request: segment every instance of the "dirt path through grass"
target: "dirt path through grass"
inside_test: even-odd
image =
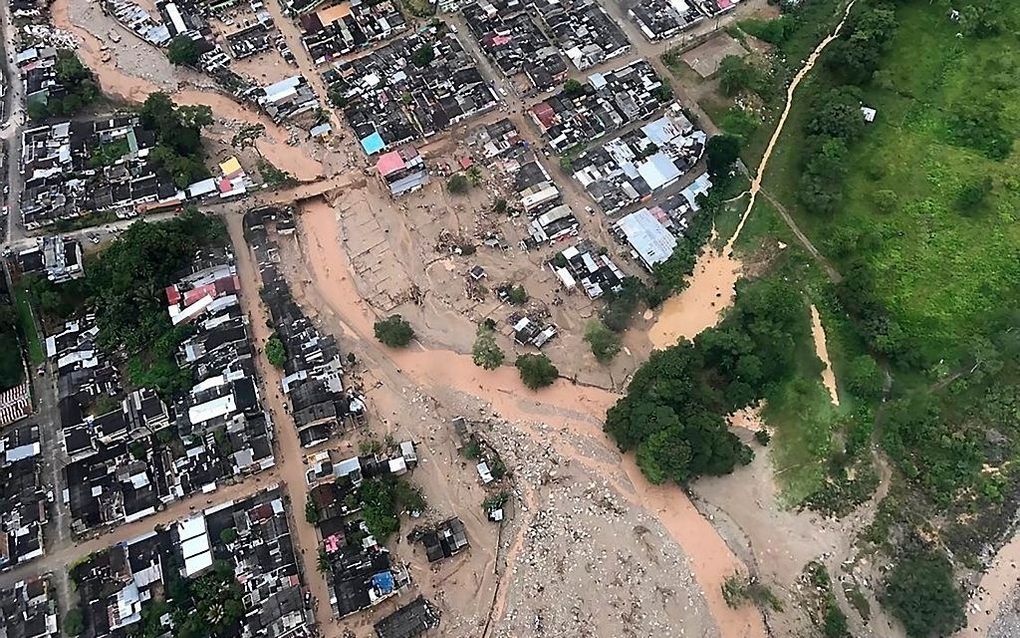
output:
[[[749,201],[735,232],[725,246],[724,253],[728,254],[732,249],[741,232],[744,225],[754,207],[759,191],[761,191],[763,179],[768,162],[781,135],[792,107],[794,94],[797,88],[813,67],[826,47],[838,37],[848,18],[850,12],[856,0],[851,0],[845,8],[843,17],[830,35],[820,42],[810,55],[804,65],[795,76],[787,90],[787,96],[784,108],[774,132],[770,139],[756,173],[751,183]]]

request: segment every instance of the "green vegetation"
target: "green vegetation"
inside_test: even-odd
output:
[[[563,93],[570,98],[575,98],[579,97],[585,93],[585,85],[576,79],[570,78],[564,82],[563,89]]]
[[[36,317],[31,302],[31,295],[25,286],[29,283],[24,276],[15,289],[14,300],[17,318],[17,331],[27,352],[29,361],[32,365],[41,365],[45,360],[45,352],[42,340],[37,328]],[[40,278],[52,287],[53,284],[44,278]],[[16,347],[16,343],[10,343],[11,346]]]
[[[501,508],[509,501],[509,493],[505,491],[501,491],[485,498],[482,503],[482,507],[483,511],[488,512]]]
[[[287,355],[285,347],[278,334],[274,334],[266,343],[265,352],[267,358],[272,366],[283,369],[286,365],[287,359]]]
[[[910,638],[926,638],[951,634],[965,625],[964,599],[954,578],[952,565],[943,553],[933,550],[921,548],[906,551],[899,559],[887,577],[883,601],[903,624]]]
[[[228,545],[236,541],[238,534],[237,529],[233,527],[229,527],[222,530],[219,536],[221,541],[224,545]]]
[[[471,189],[471,183],[466,176],[458,173],[450,177],[447,182],[447,190],[451,193],[457,195],[464,195]]]
[[[435,58],[435,52],[432,46],[426,43],[422,45],[413,52],[411,56],[411,62],[419,68],[423,68],[429,65]]]
[[[304,509],[306,522],[312,525],[316,525],[320,521],[320,516],[318,508],[312,498],[310,493],[308,494]]]
[[[167,57],[172,64],[196,67],[200,59],[201,55],[195,40],[186,35],[179,35],[170,42],[167,53]]]
[[[261,159],[259,162],[259,171],[266,186],[271,189],[294,185],[298,182],[291,174],[277,167],[267,160]]]
[[[841,17],[844,0],[813,0],[805,2],[779,2],[783,15],[775,20],[746,19],[726,29],[751,52],[743,57],[729,56],[723,60],[716,75],[719,80],[719,95],[705,95],[699,103],[724,132],[742,138],[742,158],[749,167],[759,161],[783,105],[786,88],[808,54],[831,30]],[[771,51],[765,52],[749,45],[747,36],[753,36],[771,45]]]
[[[137,222],[131,226],[88,266],[86,302],[95,306],[99,331],[97,343],[105,351],[125,359],[127,376],[133,385],[154,387],[164,394],[171,394],[191,387],[190,371],[178,367],[174,357],[177,346],[188,336],[189,329],[183,326],[173,327],[167,314],[162,292],[192,260],[196,251],[203,247],[224,245],[227,239],[225,226],[217,217],[203,215],[192,208],[172,220],[155,223]]]
[[[669,480],[681,483],[703,474],[726,474],[752,457],[752,452],[727,430],[725,415],[756,402],[779,388],[794,374],[797,365],[795,344],[808,333],[806,308],[797,290],[779,278],[740,283],[734,307],[720,325],[702,332],[693,343],[685,340],[665,350],[653,352],[649,360],[635,374],[624,397],[608,412],[605,426],[622,451],[636,449],[638,465],[651,481],[659,483]]]
[[[973,566],[989,539],[999,538],[1015,514],[1020,452],[1017,323],[1020,233],[1015,141],[1020,132],[1020,79],[1012,71],[1020,61],[1020,50],[1011,34],[1020,19],[1020,5],[990,1],[858,0],[844,30],[800,88],[764,182],[766,201],[759,201],[736,246],[743,254],[778,239],[792,248],[771,259],[762,277],[787,279],[820,308],[840,392],[840,406],[832,406],[817,379],[817,362],[800,337],[794,341],[792,374],[767,389],[763,415],[775,434],[770,452],[787,501],[843,517],[868,498],[880,480],[871,459],[876,442],[894,470],[890,491],[862,540],[894,562],[882,600],[914,636],[947,635],[962,621],[962,600],[953,575],[954,563]],[[842,277],[834,285],[798,246],[770,201],[778,201]],[[775,44],[793,68],[806,56],[789,54],[799,31],[775,24],[740,24],[743,30]],[[817,618],[824,635],[846,635],[843,613],[826,611]],[[862,593],[847,591],[848,599],[864,618],[871,612]],[[753,159],[756,141],[769,127],[762,127],[748,140],[743,157]],[[861,105],[877,110],[875,122],[865,123]],[[727,101],[717,99],[712,113],[730,113]],[[950,7],[962,11],[960,23],[948,18]],[[832,27],[828,18],[816,21],[820,31]],[[819,0],[794,11],[809,11]]]
[[[741,142],[739,137],[724,134],[715,136],[709,139],[706,145],[707,165],[708,171],[715,184],[725,180],[733,169],[735,164],[739,158]]]
[[[519,372],[520,377],[525,386],[530,389],[535,390],[551,385],[559,375],[559,371],[544,354],[524,354],[517,357],[515,364]]]
[[[621,344],[620,337],[608,328],[600,321],[596,320],[588,322],[585,330],[584,339],[590,346],[593,354],[598,362],[605,364],[611,362],[621,349]]]
[[[726,578],[722,586],[723,597],[729,607],[736,608],[746,603],[751,603],[763,610],[782,611],[783,607],[780,600],[774,595],[769,587],[754,577],[747,577],[738,573]]]
[[[840,609],[832,590],[832,581],[825,566],[820,562],[812,561],[805,568],[805,575],[811,588],[807,590],[808,594],[812,599],[808,609],[813,623],[820,627],[825,638],[850,638],[847,618],[844,612]]]
[[[84,629],[83,615],[80,608],[74,607],[65,613],[63,620],[63,631],[66,636],[77,636],[81,634]]]
[[[404,480],[387,477],[367,479],[359,489],[359,497],[363,506],[362,513],[366,526],[379,543],[385,543],[388,538],[399,530],[399,514],[403,511],[414,512],[423,512],[426,504],[421,492]]]
[[[383,320],[376,321],[374,325],[374,333],[376,338],[382,343],[390,347],[404,347],[408,345],[414,337],[414,331],[410,324],[399,315],[392,315]]]
[[[210,174],[204,163],[205,154],[201,139],[201,129],[212,123],[211,109],[207,106],[177,106],[167,94],[158,92],[150,95],[143,104],[139,113],[142,127],[155,132],[157,144],[150,154],[152,159],[172,176],[176,185],[181,188],[201,179],[207,178]]]
[[[56,80],[63,89],[62,97],[48,96],[45,101],[30,101],[28,108],[29,117],[34,120],[38,120],[53,116],[72,116],[96,101],[101,94],[92,74],[81,62],[73,51],[58,48],[55,68]]]
[[[505,359],[505,355],[503,351],[496,342],[494,332],[484,325],[479,327],[475,342],[472,348],[472,359],[475,365],[483,368],[487,370],[493,370],[501,366]]]
[[[177,638],[223,638],[240,633],[239,623],[244,616],[244,606],[242,600],[242,589],[234,575],[234,566],[227,561],[217,560],[213,566],[213,571],[195,579],[184,579],[176,569],[167,570],[168,610],[174,622]],[[158,630],[153,636],[160,635]]]
[[[93,152],[89,159],[89,165],[93,168],[99,168],[113,165],[118,160],[130,151],[129,145],[126,137],[121,137],[114,141],[102,145]]]
[[[402,0],[401,6],[407,10],[412,15],[418,18],[427,18],[433,16],[436,10],[436,5],[428,0]]]
[[[511,286],[507,292],[509,304],[510,303],[517,306],[525,304],[529,300],[529,296],[523,285],[517,285],[515,286]]]

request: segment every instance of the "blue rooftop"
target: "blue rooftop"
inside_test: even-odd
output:
[[[365,153],[369,155],[375,154],[385,148],[385,143],[378,132],[375,132],[360,141]]]
[[[392,573],[388,571],[383,572],[379,572],[372,577],[372,582],[375,588],[383,595],[393,592],[395,585],[394,579]]]

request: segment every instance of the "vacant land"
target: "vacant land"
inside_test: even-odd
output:
[[[864,103],[878,110],[878,117],[849,157],[844,197],[836,214],[819,216],[794,206],[798,223],[834,257],[845,262],[862,256],[873,274],[878,293],[910,338],[925,342],[934,358],[951,357],[960,345],[984,330],[984,318],[1010,300],[1016,301],[1016,282],[1020,280],[1020,263],[1017,259],[1020,231],[1015,215],[1020,198],[1016,181],[1017,155],[995,160],[954,140],[952,120],[963,110],[986,107],[975,103],[987,96],[1004,106],[999,120],[1012,139],[1020,130],[1020,82],[1012,71],[1020,61],[1020,51],[1007,35],[977,40],[956,38],[960,25],[950,22],[941,10],[926,3],[912,3],[898,10],[899,27],[883,65],[865,91]],[[766,183],[782,200],[796,203],[798,146],[791,138],[801,134],[792,126]],[[973,201],[961,201],[975,185],[984,193]],[[1020,7],[1009,5],[1009,11],[1020,17]]]

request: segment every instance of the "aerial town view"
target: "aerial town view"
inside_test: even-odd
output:
[[[1020,638],[1020,2],[1009,0],[0,0],[0,630],[0,638]]]

